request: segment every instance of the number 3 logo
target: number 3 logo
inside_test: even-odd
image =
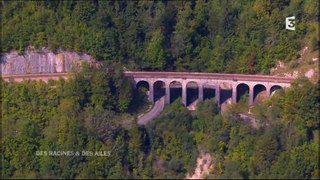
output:
[[[294,32],[295,28],[295,16],[291,16],[293,17],[287,17],[286,20],[286,29],[291,30],[293,30]]]

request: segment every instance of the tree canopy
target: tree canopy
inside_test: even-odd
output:
[[[213,158],[208,178],[315,178],[319,177],[318,149],[319,123],[317,114],[319,109],[319,94],[315,93],[318,86],[305,79],[297,79],[288,90],[283,93],[276,93],[268,100],[257,106],[263,118],[261,124],[258,129],[243,121],[237,113],[238,109],[231,109],[227,114],[221,115],[214,99],[207,99],[198,104],[196,111],[192,112],[182,105],[180,98],[168,105],[160,115],[145,126],[140,126],[136,124],[135,118],[138,106],[145,104],[146,96],[143,91],[134,93],[128,81],[122,74],[117,65],[107,64],[97,68],[84,64],[79,72],[75,71],[75,76],[67,80],[62,79],[45,83],[41,81],[25,81],[21,83],[9,82],[2,82],[1,112],[2,116],[1,123],[2,129],[0,150],[1,154],[1,177],[6,178],[162,178],[185,178],[188,173],[193,173],[200,152],[209,152]],[[58,150],[85,153],[81,155],[55,156],[43,154]],[[106,151],[107,156],[99,156],[91,154],[97,151]],[[298,110],[303,107],[307,107],[305,111]],[[136,102],[142,103],[131,105]]]
[[[101,0],[79,1],[58,1],[44,0],[42,1],[2,1],[0,8],[2,13],[1,24],[2,30],[1,45],[1,52],[7,52],[12,49],[17,50],[21,53],[29,46],[33,46],[37,48],[45,46],[52,50],[63,49],[88,53],[98,60],[110,60],[124,63],[129,69],[195,71],[222,72],[255,73],[268,73],[270,68],[274,66],[277,60],[290,60],[306,43],[306,38],[312,38],[312,50],[319,49],[319,43],[317,27],[319,13],[317,9],[319,2],[315,0],[299,0],[269,1],[265,0],[235,1],[216,0],[212,1],[203,0],[197,1],[109,1]],[[297,29],[293,32],[289,31],[284,28],[285,17],[296,15]]]

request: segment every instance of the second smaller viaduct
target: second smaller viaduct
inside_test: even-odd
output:
[[[268,98],[276,89],[284,89],[290,86],[291,81],[293,81],[293,78],[273,76],[257,75],[232,74],[210,73],[182,72],[157,72],[135,71],[126,71],[125,75],[133,80],[134,86],[138,88],[141,84],[145,84],[149,91],[148,99],[153,103],[156,99],[157,88],[165,89],[162,95],[165,95],[165,101],[168,105],[171,101],[171,89],[179,87],[182,91],[182,103],[187,107],[188,92],[188,88],[197,89],[197,98],[200,102],[204,99],[205,91],[212,89],[215,95],[214,96],[218,105],[219,105],[227,99],[223,99],[222,92],[228,95],[227,96],[231,97],[233,103],[239,102],[240,96],[247,92],[248,92],[249,98],[249,105],[253,104],[258,94],[263,92]]]

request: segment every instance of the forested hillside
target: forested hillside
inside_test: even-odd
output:
[[[36,47],[48,46],[51,50],[64,49],[89,53],[99,60],[107,60],[120,61],[130,69],[196,71],[252,73],[268,73],[270,68],[275,65],[277,60],[288,60],[295,58],[296,52],[306,45],[311,46],[312,50],[319,49],[318,29],[319,15],[318,9],[320,1],[314,0],[258,0],[238,1],[222,0],[180,1],[108,1],[104,0],[84,1],[69,0],[65,1],[1,1],[1,25],[2,29],[1,42],[1,52],[6,52],[12,49],[22,51],[30,45]],[[289,16],[296,16],[296,31],[285,30],[285,19]]]
[[[76,74],[74,78],[66,80],[51,81],[47,83],[40,81],[26,81],[22,83],[8,82],[1,82],[2,86],[1,111],[2,115],[1,122],[2,133],[0,150],[1,158],[1,178],[108,178],[162,178],[185,178],[188,173],[193,173],[198,155],[203,151],[210,153],[214,159],[208,177],[214,178],[319,178],[319,102],[318,85],[312,84],[306,79],[300,79],[294,82],[291,88],[284,92],[277,92],[270,99],[255,107],[255,113],[258,119],[258,129],[252,127],[241,119],[236,108],[232,108],[222,116],[213,98],[198,104],[196,111],[192,113],[183,106],[180,99],[167,106],[160,116],[145,126],[138,126],[134,119],[138,110],[146,99],[143,91],[135,92],[131,88],[128,79],[124,78],[119,67],[110,64],[104,66],[99,70],[83,65],[83,70]],[[49,151],[70,151],[74,153],[79,151],[80,155],[71,154],[67,155],[49,155]],[[83,151],[88,152],[102,151],[108,153],[103,156],[82,153]]]
[[[267,100],[255,103],[250,109],[257,124],[255,128],[240,117],[240,113],[248,112],[248,93],[242,96],[237,104],[228,105],[222,114],[214,98],[199,102],[195,111],[189,111],[181,102],[180,98],[165,107],[159,116],[145,125],[137,125],[137,116],[146,112],[149,105],[145,88],[134,89],[130,80],[124,76],[123,70],[195,71],[267,74],[279,60],[286,62],[293,60],[291,66],[297,67],[298,51],[307,45],[311,53],[319,52],[319,0],[236,0],[148,1],[101,0],[85,1],[73,0],[7,1],[3,0],[0,5],[1,19],[1,53],[17,50],[21,55],[28,48],[33,47],[37,48],[48,47],[51,51],[64,50],[88,53],[102,63],[90,63],[79,61],[82,65],[73,67],[72,76],[66,79],[43,81],[6,82],[0,79],[1,91],[1,119],[0,172],[1,178],[84,179],[106,178],[110,179],[185,178],[195,170],[197,158],[204,152],[213,157],[207,178],[241,179],[254,178],[284,179],[289,178],[306,179],[319,178],[319,123],[320,81],[299,77],[284,91],[278,90]],[[296,31],[285,30],[285,18],[289,16],[296,16]],[[316,66],[316,62],[310,59],[311,65]]]

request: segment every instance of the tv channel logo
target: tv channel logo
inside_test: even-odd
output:
[[[295,16],[290,16],[292,17],[286,17],[286,29],[295,31]]]

